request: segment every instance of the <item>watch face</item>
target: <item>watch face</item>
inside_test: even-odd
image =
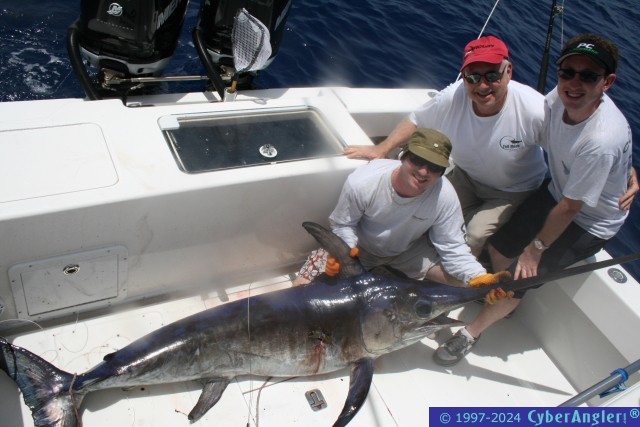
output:
[[[541,240],[536,238],[535,240],[534,238],[534,245],[538,250],[542,250],[547,248],[546,247],[542,242]]]

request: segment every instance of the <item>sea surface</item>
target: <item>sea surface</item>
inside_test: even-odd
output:
[[[492,0],[457,1],[411,0],[294,0],[278,57],[255,81],[260,87],[289,87],[331,85],[358,87],[427,87],[442,89],[457,78],[463,46],[470,40],[478,37],[496,3]],[[73,97],[84,97],[83,92],[72,71],[65,45],[67,28],[79,15],[79,0],[0,0],[0,102]],[[546,82],[546,92],[555,87],[556,78],[554,62],[564,41],[580,32],[595,32],[612,40],[619,46],[621,57],[617,81],[608,93],[630,121],[634,137],[634,166],[640,167],[640,33],[636,27],[640,19],[640,10],[636,1],[604,0],[557,1],[565,11],[555,19],[550,54],[551,64]],[[500,36],[508,44],[514,65],[514,79],[537,88],[550,16],[552,1],[509,0],[499,1],[483,33]],[[197,19],[200,1],[191,0],[179,44],[165,75],[205,74],[193,46],[191,32]],[[624,228],[606,247],[615,256],[640,251],[640,197],[637,197]],[[181,84],[170,87],[172,91],[202,90],[202,83]],[[636,278],[640,278],[640,265],[627,266]]]

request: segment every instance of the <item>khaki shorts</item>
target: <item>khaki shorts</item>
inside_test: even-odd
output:
[[[446,175],[454,187],[457,193],[462,209],[467,231],[467,243],[474,254],[478,255],[484,246],[488,237],[495,233],[498,228],[507,222],[516,209],[534,190],[523,192],[509,192],[497,190],[472,179],[461,168],[456,166]]]

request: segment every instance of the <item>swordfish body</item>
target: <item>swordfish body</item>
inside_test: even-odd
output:
[[[355,415],[365,400],[372,380],[374,362],[377,357],[413,344],[434,331],[457,324],[442,313],[483,297],[491,288],[457,288],[433,282],[399,278],[365,272],[357,260],[349,256],[349,247],[333,233],[314,223],[303,223],[304,227],[342,264],[340,277],[321,276],[311,284],[247,298],[209,309],[164,326],[142,337],[123,348],[104,357],[103,361],[85,373],[73,374],[62,371],[38,356],[0,338],[0,366],[18,385],[37,426],[75,427],[81,424],[78,408],[87,393],[97,390],[196,380],[204,382],[203,392],[188,418],[196,421],[216,404],[233,377],[247,374],[263,376],[284,377],[317,375],[351,367],[349,392],[343,409],[334,426],[345,426]]]

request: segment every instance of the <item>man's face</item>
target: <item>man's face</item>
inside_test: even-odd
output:
[[[497,114],[501,109],[505,102],[507,94],[508,86],[512,73],[512,67],[510,63],[502,64],[494,64],[482,62],[475,62],[467,66],[462,73],[466,90],[473,103],[473,107],[476,114],[480,116],[491,116]],[[469,76],[479,75],[481,79],[476,83],[472,83],[468,81]],[[496,76],[500,76],[500,78],[491,82]]]
[[[441,167],[431,164],[432,168],[421,159],[423,158],[418,158],[418,162],[412,161],[414,154],[409,153],[408,157],[404,158],[398,171],[397,180],[394,181],[394,188],[396,192],[405,197],[413,197],[418,196],[437,183],[441,177],[442,173]]]
[[[565,59],[560,65],[558,72],[558,94],[565,107],[566,113],[565,121],[571,124],[578,123],[587,119],[598,108],[603,94],[615,82],[615,73],[604,77],[605,69],[584,55],[574,55]]]

